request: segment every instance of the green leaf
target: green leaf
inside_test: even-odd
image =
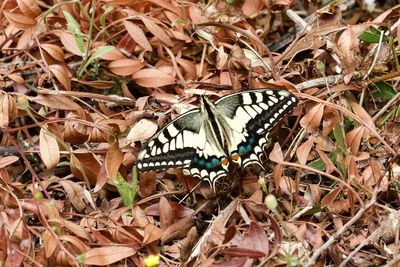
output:
[[[80,30],[80,25],[78,23],[71,14],[67,11],[63,11],[64,16],[67,21],[67,24],[68,28],[72,33],[77,34],[82,34],[82,32]]]
[[[133,205],[134,200],[131,187],[129,185],[125,180],[123,176],[119,173],[118,173],[116,182],[114,185],[116,186],[118,191],[121,196],[124,206],[129,206]]]
[[[347,147],[345,143],[345,140],[344,131],[340,123],[337,123],[334,129],[333,134],[336,141],[336,152],[342,154],[340,155],[345,156],[347,152]]]
[[[110,6],[106,8],[104,12],[100,17],[100,19],[99,19],[103,29],[104,28],[106,27],[106,17],[113,9],[114,8]]]
[[[382,31],[379,30],[373,27],[369,28],[371,29],[365,31],[358,36],[359,39],[367,43],[379,43],[381,37]],[[385,35],[383,35],[382,40],[384,42],[389,42],[390,38],[389,36]]]
[[[384,81],[380,81],[380,82],[374,84],[377,88],[379,90],[372,95],[382,101],[388,101],[392,99],[396,94],[396,92],[394,88],[388,83]]]
[[[78,73],[78,77],[82,75],[83,73],[92,62],[103,55],[113,50],[114,48],[114,46],[106,46],[99,49],[93,53],[85,63]]]

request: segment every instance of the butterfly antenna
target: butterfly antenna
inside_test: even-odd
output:
[[[179,201],[179,204],[181,204],[189,195],[193,193],[202,182],[203,181],[199,181],[189,192],[190,193],[188,193],[182,198],[183,199]]]

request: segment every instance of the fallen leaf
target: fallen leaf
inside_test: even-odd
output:
[[[60,159],[60,152],[57,140],[53,134],[49,132],[48,131],[45,127],[46,126],[41,126],[44,128],[41,128],[39,135],[39,149],[41,158],[47,169],[51,169],[53,168],[59,163]]]
[[[315,133],[319,127],[320,125],[323,114],[324,109],[324,105],[322,104],[317,104],[309,110],[303,117],[300,121],[300,125],[304,128],[309,132],[311,133]]]
[[[146,87],[160,87],[168,85],[175,84],[175,78],[164,72],[157,69],[153,69],[145,68],[147,69],[142,69],[136,72],[132,75],[133,80],[138,84],[141,86]]]
[[[124,246],[105,246],[98,248],[93,248],[86,252],[87,253],[82,254],[77,257],[81,264],[103,266],[111,264],[132,256],[132,255],[136,254],[136,250],[130,247]]]

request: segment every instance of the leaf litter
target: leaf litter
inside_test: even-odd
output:
[[[6,266],[77,266],[81,265],[174,266],[397,266],[399,261],[399,161],[400,97],[398,82],[400,66],[398,56],[400,29],[397,13],[400,7],[395,1],[323,1],[325,5],[315,1],[222,1],[184,2],[172,0],[142,1],[111,0],[95,1],[63,1],[11,0],[1,3],[2,30],[0,34],[0,124],[2,131],[0,162],[1,185],[0,262]],[[220,96],[249,89],[279,87],[295,93],[301,99],[299,104],[272,133],[271,144],[265,151],[265,178],[255,168],[232,174],[224,180],[229,189],[214,192],[206,185],[198,185],[198,180],[183,174],[180,169],[138,174],[134,166],[141,145],[167,122],[198,104],[197,95]]]

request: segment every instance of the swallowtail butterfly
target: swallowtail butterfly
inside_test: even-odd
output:
[[[185,113],[168,124],[154,135],[143,147],[138,155],[137,162],[138,169],[142,171],[159,170],[170,168],[181,168],[192,175],[208,182],[214,189],[217,179],[227,175],[229,164],[235,162],[243,168],[251,164],[258,164],[263,168],[260,158],[263,154],[264,148],[267,142],[269,132],[285,114],[291,112],[298,102],[297,98],[289,92],[282,90],[259,89],[251,91],[242,92],[224,96],[213,102],[204,95],[200,100],[201,106]]]

